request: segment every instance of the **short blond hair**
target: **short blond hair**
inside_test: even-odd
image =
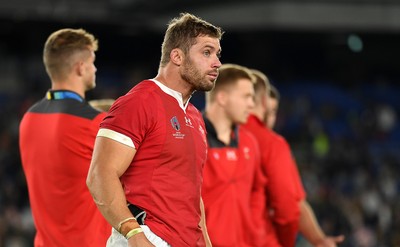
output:
[[[255,96],[255,102],[257,105],[260,101],[262,97],[260,96],[268,95],[270,94],[271,86],[270,82],[268,78],[264,73],[260,71],[255,69],[251,69],[251,71],[255,78],[256,78],[254,86]]]
[[[237,81],[241,79],[248,79],[253,83],[255,83],[256,78],[253,76],[251,71],[246,67],[240,65],[234,64],[223,64],[219,69],[219,74],[215,82],[215,84],[214,88],[210,91],[206,92],[206,101],[209,102],[213,102],[215,99],[215,95],[220,91],[225,90],[232,86],[236,85]]]
[[[280,94],[278,90],[274,85],[270,84],[270,92],[269,96],[274,99],[276,99],[279,103],[280,99]]]
[[[94,36],[83,29],[73,29],[67,28],[65,29],[61,29],[52,33],[48,38],[45,44],[43,52],[43,61],[47,72],[50,77],[56,79],[61,79],[65,78],[72,68],[73,62],[72,57],[78,53],[83,53],[87,52],[88,57],[91,51],[97,51],[98,47],[98,40]]]

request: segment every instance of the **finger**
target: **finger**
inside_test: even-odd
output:
[[[333,237],[333,239],[335,243],[339,243],[343,242],[345,238],[344,235],[341,235]]]

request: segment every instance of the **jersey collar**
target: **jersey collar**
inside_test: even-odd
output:
[[[188,105],[189,101],[192,96],[191,95],[185,104],[183,102],[183,98],[181,93],[172,89],[169,88],[160,82],[154,79],[149,79],[152,81],[165,93],[173,97],[177,100],[180,107],[186,112],[186,109]]]
[[[208,118],[206,117],[204,111],[203,113],[203,117],[205,124],[207,135],[208,145],[212,148],[216,148],[231,147],[235,148],[238,147],[239,143],[239,135],[238,137],[239,130],[239,126],[237,125],[233,125],[232,128],[231,137],[229,145],[226,145],[225,143],[218,139],[218,136],[216,130],[214,126]]]
[[[46,98],[49,100],[57,100],[68,99],[72,99],[76,100],[80,102],[83,102],[84,100],[80,95],[72,91],[66,90],[49,90],[46,94]]]

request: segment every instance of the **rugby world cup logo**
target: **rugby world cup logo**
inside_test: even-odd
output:
[[[181,130],[180,129],[180,125],[178,120],[176,116],[172,117],[170,121],[173,128],[177,131]]]

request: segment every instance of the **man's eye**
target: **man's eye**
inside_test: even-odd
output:
[[[206,50],[206,52],[205,50],[203,54],[206,56],[210,56],[210,51]]]

